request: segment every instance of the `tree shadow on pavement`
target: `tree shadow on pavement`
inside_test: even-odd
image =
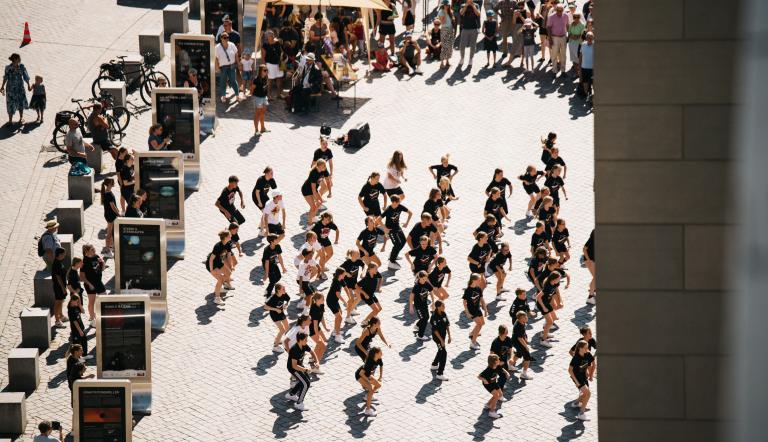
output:
[[[288,410],[293,405],[284,398],[284,392],[282,391],[273,396],[270,400],[272,407],[271,411],[278,416],[273,424],[272,431],[276,439],[280,439],[285,438],[290,430],[297,428],[299,423],[306,422],[302,417],[302,413],[297,410]]]
[[[207,325],[211,323],[211,318],[217,314],[218,312],[222,310],[220,307],[213,302],[214,297],[214,293],[209,293],[205,298],[205,304],[200,306],[195,309],[195,313],[197,317],[198,323],[201,325]]]
[[[345,423],[349,426],[349,433],[355,438],[361,438],[365,437],[365,431],[369,428],[371,421],[363,413],[363,409],[358,404],[365,402],[366,392],[363,391],[344,400],[345,413],[347,414],[347,419]]]

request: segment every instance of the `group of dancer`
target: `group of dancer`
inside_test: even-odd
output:
[[[360,322],[362,330],[352,346],[362,363],[353,376],[367,393],[364,415],[376,416],[372,399],[383,383],[383,349],[372,345],[374,337],[391,348],[382,330],[382,306],[378,298],[385,277],[379,272],[388,245],[387,268],[398,271],[401,250],[409,248],[403,255],[415,278],[407,299],[408,311],[417,318],[413,332],[416,340],[433,341],[438,349],[430,367],[438,381],[446,381],[447,345],[453,341],[446,309],[452,272],[443,253],[443,239],[451,217],[450,203],[458,199],[452,184],[458,170],[447,155],[428,169],[436,182],[418,215],[419,220],[406,232],[414,214],[404,203],[405,161],[401,151],[394,151],[383,176],[373,171],[357,195],[364,226],[339,267],[328,267],[341,234],[325,204],[333,194],[333,154],[326,139],[322,136],[301,191],[308,205],[304,241],[292,263],[296,266],[297,320],[291,327],[288,320],[292,286],[281,279],[287,271],[280,242],[285,238],[286,215],[283,194],[278,188],[272,168],[267,167],[252,190],[252,201],[262,211],[258,234],[266,238],[262,259],[265,301],[263,308],[278,328],[271,347],[275,355],[287,351],[290,388],[285,396],[299,412],[308,409],[303,402],[314,377],[323,373],[320,367],[330,338],[340,345],[345,342],[345,329],[356,324],[360,302],[368,306],[368,313]],[[569,233],[564,220],[558,217],[562,197],[568,199],[565,187],[566,163],[559,154],[556,134],[550,133],[542,142],[543,171],[532,165],[518,178],[530,199],[524,213],[528,220],[537,219],[532,236],[528,271],[524,272],[534,287],[529,291],[518,287],[509,311],[512,327],[501,325],[489,351],[487,368],[477,376],[491,396],[486,405],[490,418],[502,417],[497,405],[504,400],[503,389],[514,371],[522,381],[533,380],[529,367],[534,360],[527,332],[529,319],[542,315],[545,321],[538,343],[543,349],[552,348],[552,332],[557,329],[558,312],[563,306],[560,288],[563,278],[567,289],[571,280],[564,266],[571,258]],[[496,301],[504,301],[505,283],[513,261],[509,243],[501,241],[504,221],[510,221],[507,200],[514,186],[501,169],[497,169],[485,192],[487,197],[480,226],[473,232],[475,242],[466,259],[470,274],[462,299],[464,317],[470,322],[469,348],[476,351],[482,347],[479,338],[489,312],[483,294],[491,278],[496,278]],[[242,253],[237,231],[245,219],[239,209],[246,207],[237,176],[232,176],[215,204],[229,223],[206,260],[206,267],[216,280],[214,303],[223,304],[228,291],[234,290],[230,278]],[[571,350],[573,360],[568,370],[579,391],[579,398],[569,405],[579,408],[578,418],[585,421],[590,381],[594,376],[596,363],[591,352],[597,345],[588,328],[583,328],[582,337]],[[594,231],[584,248],[583,261],[594,277]],[[319,282],[331,279],[325,296],[318,289]],[[594,280],[590,285],[587,302],[594,305]],[[332,329],[326,322],[326,307],[333,317]],[[529,295],[535,303],[535,312],[529,304]]]

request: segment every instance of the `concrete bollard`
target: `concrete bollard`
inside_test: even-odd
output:
[[[101,174],[103,160],[103,151],[99,146],[94,146],[94,150],[86,149],[86,161],[89,166],[94,169],[95,174]]]
[[[20,316],[22,335],[21,347],[26,348],[36,348],[41,353],[50,347],[51,335],[50,312],[49,308],[28,308],[23,309]]]
[[[189,29],[188,20],[188,11],[187,6],[181,5],[168,5],[163,10],[163,25],[164,37],[168,40],[173,33],[187,33]]]
[[[34,279],[34,306],[48,309],[50,314],[53,309],[55,300],[52,276],[50,272],[42,270],[36,273]]]
[[[87,175],[77,176],[68,175],[68,200],[82,200],[84,207],[88,207],[93,204],[94,198],[94,182],[95,170]]]
[[[20,435],[25,433],[27,424],[26,409],[25,394],[21,392],[0,392],[0,434]]]
[[[66,249],[66,255],[64,261],[66,268],[70,267],[72,259],[75,255],[74,254],[74,236],[71,234],[60,234],[58,235],[62,248]]]
[[[125,56],[124,60],[125,64],[125,70],[126,80],[128,85],[133,84],[136,88],[140,85],[133,82],[140,78],[141,74],[141,66],[144,60],[143,55],[130,53]]]
[[[164,57],[164,38],[162,29],[144,29],[139,35],[139,52],[143,55],[149,52],[154,54],[161,61]]]
[[[107,92],[111,94],[113,98],[113,102],[114,106],[121,106],[125,107],[127,102],[126,93],[126,86],[125,82],[121,81],[103,81],[100,83],[102,91]]]
[[[82,237],[84,233],[84,205],[82,200],[60,200],[57,207],[57,219],[60,224],[59,232],[68,234],[72,234],[75,241]]]
[[[39,354],[37,348],[14,348],[9,352],[8,359],[8,373],[9,383],[8,388],[10,391],[31,392],[35,390],[39,384],[40,379],[39,360]]]

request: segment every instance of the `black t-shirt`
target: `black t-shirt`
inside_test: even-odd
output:
[[[265,51],[265,59],[266,63],[277,65],[279,64],[282,52],[282,47],[279,41],[275,40],[271,45],[268,41],[264,41],[263,48]]]
[[[592,365],[594,361],[594,356],[588,352],[581,356],[577,353],[574,355],[569,365],[573,368],[574,375],[579,382],[584,383],[587,381],[587,372],[588,368]]]
[[[236,247],[236,244],[238,244],[240,240],[239,234],[235,233],[232,233],[230,237],[230,241],[226,243],[226,246],[229,250],[231,254]]]
[[[416,308],[426,308],[428,305],[429,297],[434,287],[428,282],[423,284],[416,282],[412,290],[413,295],[413,303]]]
[[[240,190],[237,186],[233,189],[229,189],[229,187],[225,187],[222,191],[217,201],[219,202],[220,206],[229,212],[234,212],[236,209],[235,204],[235,200],[236,196]]]
[[[525,311],[526,313],[530,313],[530,307],[528,304],[527,299],[520,299],[516,297],[513,301],[512,305],[510,308],[510,315],[515,321],[517,312],[521,311]]]
[[[537,171],[535,175],[531,175],[528,173],[525,174],[520,176],[519,179],[522,180],[524,185],[527,186],[531,186],[536,183],[536,179],[544,174],[542,171]]]
[[[493,200],[492,198],[488,198],[485,204],[484,211],[492,214],[498,218],[500,218],[503,216],[501,212],[503,208],[504,201],[500,198]]]
[[[113,210],[112,205],[114,203],[116,208],[117,207],[115,195],[111,192],[106,192],[102,194],[102,201],[104,209],[104,213],[105,217],[117,216],[120,215]]]
[[[325,309],[325,307],[323,304],[319,305],[313,303],[310,308],[309,313],[310,319],[313,321],[318,321],[318,323],[322,321]]]
[[[339,299],[338,295],[342,288],[345,282],[334,279],[332,280],[328,293],[326,297],[326,303],[338,303]]]
[[[467,309],[471,312],[469,313],[479,312],[481,307],[482,294],[482,290],[478,287],[468,287],[464,292],[462,299],[467,301]]]
[[[67,274],[67,284],[77,290],[82,290],[82,286],[80,281],[79,272],[73,268],[70,268]]]
[[[365,264],[363,260],[361,259],[354,261],[350,259],[346,259],[340,266],[342,268],[350,275],[347,279],[357,281],[359,270],[363,268]],[[349,287],[353,289],[355,287]]]
[[[84,324],[82,320],[80,306],[73,306],[68,303],[67,306],[67,312],[70,322],[70,326],[72,333],[77,333],[75,325],[79,325],[80,329],[85,333],[85,329]]]
[[[597,344],[595,338],[593,338],[595,337],[591,338],[587,341],[589,350],[597,349]],[[579,341],[583,340],[584,339],[580,339],[571,347],[570,351],[572,352],[576,352],[577,346]]]
[[[224,264],[224,261],[227,257],[229,253],[229,249],[225,245],[218,241],[214,246],[212,251],[213,257],[214,255],[213,266],[215,268],[222,268]]]
[[[526,328],[524,324],[518,321],[515,321],[512,334],[513,338],[513,343],[516,345],[521,345],[518,339],[522,338],[527,341],[527,337]]]
[[[385,233],[379,228],[374,228],[372,231],[366,228],[359,234],[357,239],[359,240],[364,249],[370,253],[373,252],[375,246],[379,235],[383,235]]]
[[[506,195],[506,190],[511,183],[505,176],[499,181],[492,180],[486,188],[485,192],[490,192],[494,187],[499,189],[502,193],[502,197]]]
[[[530,46],[535,45],[535,30],[532,26],[531,28],[522,28],[523,44],[525,46]]]
[[[396,207],[389,205],[382,214],[385,219],[385,225],[388,229],[396,231],[401,230],[400,221],[400,214],[409,210],[403,205],[401,204]]]
[[[435,287],[441,287],[442,283],[446,276],[451,273],[450,269],[447,265],[440,269],[437,265],[433,268],[429,275],[429,280],[431,284]]]
[[[358,282],[358,286],[369,296],[373,295],[378,287],[379,283],[382,279],[381,273],[376,273],[373,277],[367,271],[363,278]]]
[[[303,184],[301,189],[303,194],[310,195],[312,194],[312,189],[311,185],[314,184],[316,185],[316,191],[320,181],[323,177],[327,176],[327,172],[322,173],[316,168],[312,168],[307,178]]]
[[[430,323],[433,333],[438,333],[441,337],[445,337],[450,324],[448,319],[446,313],[438,313],[436,310],[432,315],[430,319]]]
[[[280,40],[283,42],[283,50],[287,56],[291,57],[296,55],[301,48],[302,42],[300,41],[298,32],[292,27],[286,26],[281,29],[279,35]],[[288,42],[295,42],[296,44],[292,46]]]
[[[102,276],[103,268],[98,256],[89,257],[85,256],[83,259],[83,264],[82,271],[85,275],[88,281],[92,283],[96,283],[101,281]]]
[[[375,371],[377,367],[383,367],[383,361],[384,360],[380,359],[376,361],[372,359],[366,359],[365,363],[358,370],[358,371],[362,370],[365,377],[371,377]]]
[[[479,376],[484,379],[489,383],[487,384],[493,384],[497,383],[498,378],[501,373],[501,367],[492,368],[487,366],[480,374]]]
[[[436,46],[436,45],[440,43],[440,31],[439,29],[435,29],[433,28],[430,32],[430,40],[432,44]]]
[[[479,16],[475,14],[474,10],[468,6],[464,9],[464,13],[460,17],[460,22],[462,30],[465,29],[469,30],[472,29],[478,29],[479,27],[480,20]],[[461,6],[464,8],[464,5]]]
[[[140,209],[141,208],[136,208],[132,206],[128,206],[130,207],[127,207],[124,216],[127,218],[142,218],[144,214],[143,213]]]
[[[595,259],[595,234],[594,229],[593,229],[588,240],[585,244],[586,249],[587,247],[587,252],[588,258],[589,258],[594,261]]]
[[[380,194],[384,193],[385,189],[381,183],[377,183],[376,185],[372,185],[367,181],[360,191],[359,196],[363,198],[363,202],[366,207],[370,208],[375,207],[379,207],[379,198]]]
[[[506,264],[507,260],[511,260],[511,253],[504,254],[503,252],[499,251],[492,258],[490,263],[491,267],[502,267]]]
[[[555,227],[555,218],[554,220],[556,209],[551,205],[549,209],[545,209],[543,206],[538,209],[538,219],[542,221],[546,226]]]
[[[434,224],[430,224],[425,227],[419,222],[412,228],[408,235],[412,242],[414,246],[418,246],[421,236],[426,236],[431,239],[433,233],[437,233],[437,229]]]
[[[562,247],[566,247],[566,241],[568,240],[569,236],[569,232],[567,228],[565,228],[561,231],[555,229],[552,235],[553,240],[554,242]]]
[[[490,245],[487,243],[481,247],[479,244],[475,244],[470,253],[468,257],[479,263],[479,265],[484,265],[489,258],[490,254],[492,250]]]
[[[330,234],[331,230],[338,231],[338,229],[335,223],[331,222],[327,224],[323,224],[322,221],[317,221],[312,228],[312,231],[317,235],[318,239],[328,239]]]
[[[544,185],[550,189],[552,195],[557,195],[560,188],[565,185],[562,177],[558,176],[557,177],[553,176],[550,176],[546,178]]]
[[[545,230],[540,233],[534,231],[532,235],[530,245],[535,249],[539,247],[544,247],[549,240],[549,236]]]
[[[333,154],[330,148],[329,148],[324,151],[320,148],[318,148],[314,151],[313,158],[313,162],[318,161],[316,160],[322,159],[327,162],[333,158]]]
[[[501,337],[496,337],[493,341],[490,349],[491,353],[498,355],[501,360],[506,361],[509,359],[509,351],[513,345],[513,341],[508,335],[503,339],[499,338]]]
[[[431,246],[427,246],[424,250],[419,246],[407,252],[409,256],[413,257],[414,271],[417,272],[423,270],[428,270],[430,264],[434,259],[438,252]]]
[[[266,179],[266,177],[262,175],[262,176],[258,178],[253,191],[254,200],[257,201],[255,197],[256,193],[258,193],[261,200],[262,208],[269,199],[268,193],[270,189],[277,189],[276,181],[274,179]]]
[[[442,199],[435,200],[429,199],[424,204],[423,208],[422,213],[428,213],[432,215],[433,219],[437,218],[437,214],[439,209],[444,205]]]
[[[290,348],[288,355],[287,364],[288,370],[292,372],[294,371],[292,361],[297,361],[298,365],[303,367],[303,359],[306,352],[310,351],[310,347],[306,344],[302,346],[297,343]]]
[[[489,224],[484,221],[474,232],[475,237],[479,232],[485,232],[488,236],[488,241],[491,242],[496,241],[500,232],[500,229],[498,223],[494,225]]]
[[[557,158],[550,157],[546,163],[545,170],[545,171],[549,171],[550,170],[556,165],[560,165],[561,167],[565,166],[565,162],[562,157],[558,156]]]
[[[430,170],[434,171],[437,176],[438,184],[442,177],[450,177],[453,172],[457,171],[457,167],[451,164],[444,166],[441,164],[434,165],[430,167]]]
[[[279,256],[282,252],[281,246],[279,244],[274,247],[274,249],[270,246],[265,246],[262,257],[262,265],[265,266],[267,261],[269,261],[270,265],[273,269],[277,268]]]
[[[290,302],[290,297],[286,292],[279,296],[277,292],[275,292],[266,300],[266,305],[270,307],[280,309],[284,311],[287,307]]]
[[[123,165],[120,170],[120,176],[123,183],[126,183],[134,180],[135,172],[133,166]],[[133,184],[126,184],[122,187],[133,187]]]
[[[61,289],[61,286],[56,278],[58,276],[65,285],[67,284],[67,273],[63,263],[64,262],[57,259],[54,259],[51,270],[54,283],[55,292],[60,294],[65,292],[65,290]]]

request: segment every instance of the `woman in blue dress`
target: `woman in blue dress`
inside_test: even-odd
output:
[[[26,91],[29,87],[30,78],[25,67],[21,62],[20,55],[15,53],[8,58],[12,62],[5,67],[3,81],[0,87],[0,94],[5,94],[7,110],[9,117],[8,125],[12,123],[13,116],[17,111],[20,117],[19,121],[20,125],[24,122],[23,117],[23,110],[28,107],[28,103],[26,95]]]

